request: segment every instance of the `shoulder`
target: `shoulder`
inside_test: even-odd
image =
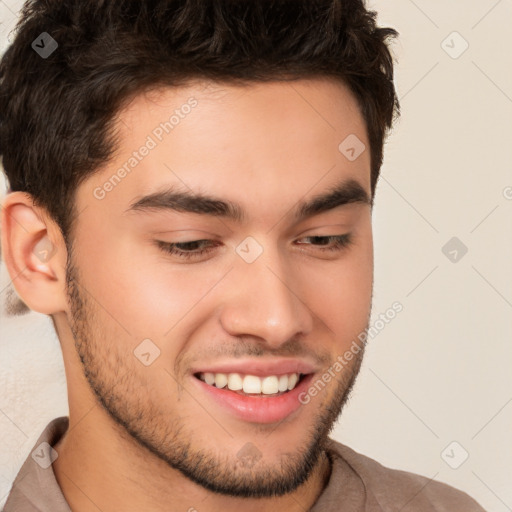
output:
[[[456,510],[464,510],[464,512],[486,512],[473,498],[466,493],[446,484],[418,474],[386,467],[375,460],[356,451],[336,441],[329,439],[327,449],[332,457],[341,457],[363,481],[367,494],[377,501],[383,511],[396,510],[398,506],[402,512],[452,512]]]

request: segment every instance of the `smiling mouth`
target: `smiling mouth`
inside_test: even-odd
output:
[[[193,375],[198,379],[215,388],[228,390],[241,395],[252,396],[270,397],[283,395],[294,389],[307,374],[294,373],[279,375],[257,376],[248,374],[232,373],[219,373],[201,372]]]

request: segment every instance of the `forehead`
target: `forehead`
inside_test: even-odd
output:
[[[244,117],[248,114],[253,114],[256,107],[261,115],[251,120],[256,122],[285,114],[289,117],[294,114],[307,120],[316,117],[333,130],[339,128],[340,115],[347,121],[364,123],[354,95],[343,81],[329,77],[319,77],[284,81],[250,82],[237,85],[225,82],[217,82],[197,79],[189,81],[187,85],[177,87],[163,86],[156,86],[139,93],[123,106],[116,117],[125,128],[134,127],[144,119],[153,121],[155,115],[178,109],[193,96],[201,105],[202,119],[206,122],[208,113],[217,116],[221,114],[224,119],[234,121],[236,117]]]
[[[330,79],[311,79],[286,82],[253,83],[245,86],[199,81],[178,88],[162,87],[139,94],[118,113],[116,123],[119,145],[112,161],[83,184],[77,194],[81,207],[91,204],[99,209],[124,211],[136,198],[169,185],[178,185],[255,206],[265,202],[292,203],[310,191],[314,194],[344,178],[357,180],[366,190],[370,190],[370,155],[365,124],[353,94],[343,83]],[[355,160],[351,160],[339,149],[345,140],[356,141],[367,149]],[[94,192],[98,187],[105,192],[101,201]]]

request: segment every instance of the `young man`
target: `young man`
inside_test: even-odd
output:
[[[27,2],[14,41],[0,63],[0,149],[10,189],[2,208],[2,253],[18,294],[29,308],[51,316],[62,347],[68,385],[69,417],[56,418],[46,428],[16,478],[4,510],[12,511],[305,511],[483,511],[471,497],[444,484],[413,474],[387,468],[328,437],[359,372],[370,314],[373,281],[372,204],[382,159],[383,140],[398,110],[387,40],[397,32],[375,26],[375,17],[359,0],[254,2],[95,0]]]

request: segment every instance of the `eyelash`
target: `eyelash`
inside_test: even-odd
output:
[[[201,256],[213,250],[218,244],[197,250],[193,251],[185,251],[176,247],[180,246],[184,246],[192,244],[210,243],[212,240],[200,239],[202,240],[197,240],[175,243],[169,243],[161,241],[156,241],[159,248],[165,252],[179,257],[185,259],[190,259]],[[306,239],[325,239],[333,241],[333,244],[328,247],[322,247],[322,244],[318,246],[321,252],[330,252],[341,251],[351,245],[352,241],[352,237],[350,233],[341,235],[321,236],[313,236],[303,237]]]

